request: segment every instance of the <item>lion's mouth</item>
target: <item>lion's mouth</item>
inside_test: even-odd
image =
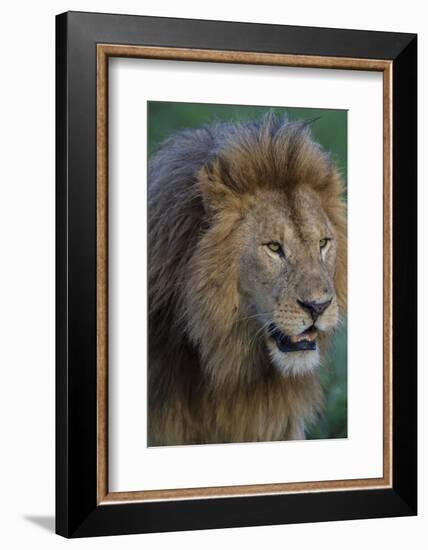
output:
[[[269,327],[269,334],[274,340],[278,348],[282,352],[286,352],[307,351],[316,349],[316,340],[318,331],[312,326],[301,333],[297,335],[290,336],[283,333],[273,322]]]

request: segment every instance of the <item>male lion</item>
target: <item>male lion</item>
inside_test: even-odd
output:
[[[341,180],[329,156],[311,137],[307,122],[290,122],[269,114],[259,121],[240,124],[221,124],[177,133],[164,142],[150,163],[148,196],[149,214],[149,445],[173,445],[301,439],[305,437],[305,426],[321,412],[322,394],[317,369],[345,307],[346,295],[346,225]]]

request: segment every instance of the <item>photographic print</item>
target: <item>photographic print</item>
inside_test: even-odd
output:
[[[416,102],[417,36],[411,34],[68,12],[57,17],[56,124],[57,359],[56,382],[56,532],[67,537],[109,535],[414,515],[417,511],[416,392],[416,296],[411,296],[416,276],[416,135]]]
[[[347,110],[250,106],[148,101],[148,281],[149,305],[148,408],[148,446],[209,444],[347,438],[347,346],[346,317],[347,269]]]

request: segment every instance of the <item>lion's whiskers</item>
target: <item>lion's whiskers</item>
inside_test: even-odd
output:
[[[272,314],[271,310],[270,312],[260,313],[254,314],[249,316],[245,316],[237,319],[237,322],[248,321],[261,317],[263,317],[261,318],[268,316],[269,318]]]
[[[265,329],[269,327],[270,323],[270,320],[267,320],[256,332],[251,339],[249,345],[249,347],[252,347],[254,343],[255,344],[257,339],[262,333]]]

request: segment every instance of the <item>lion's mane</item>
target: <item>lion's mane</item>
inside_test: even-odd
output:
[[[230,234],[245,214],[249,198],[262,188],[271,188],[289,194],[303,182],[317,192],[323,208],[334,225],[338,236],[338,250],[335,283],[339,306],[344,312],[346,296],[346,235],[342,183],[330,156],[311,138],[308,123],[292,123],[269,114],[259,121],[240,124],[219,124],[177,133],[163,143],[149,164],[148,208],[149,216],[149,445],[279,440],[303,437],[303,423],[313,420],[322,407],[322,394],[317,371],[293,377],[283,377],[273,369],[261,347],[255,345],[245,323],[240,323],[237,315],[239,298],[236,263],[232,253],[225,245]]]

